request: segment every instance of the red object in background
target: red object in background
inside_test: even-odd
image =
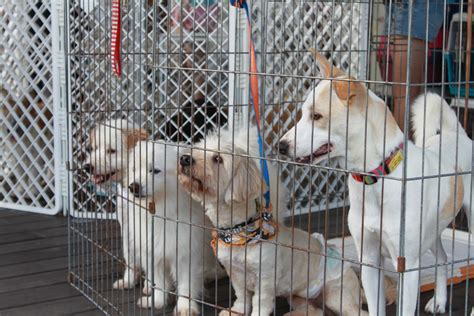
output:
[[[111,43],[110,45],[112,70],[116,75],[120,77],[121,73],[121,58],[120,54],[121,46],[121,13],[120,0],[112,0],[111,31]]]
[[[182,26],[185,30],[190,31],[212,32],[217,28],[217,24],[219,12],[219,7],[216,1],[208,0],[204,1],[200,4],[196,4],[196,1],[185,0],[181,0],[174,8],[172,12],[173,19],[172,20],[173,25],[178,26]]]
[[[433,41],[428,44],[428,60],[427,79],[427,83],[440,82],[441,78],[441,61],[442,55],[437,63],[432,61],[436,56],[435,51],[442,52],[444,34],[441,28],[437,36]],[[388,81],[392,81],[392,77],[393,67],[391,52],[387,51],[388,40],[388,36],[380,36],[380,42],[377,48],[377,59],[383,80]],[[385,67],[388,61],[388,69]]]

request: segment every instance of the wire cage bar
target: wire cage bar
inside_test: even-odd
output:
[[[472,269],[470,224],[473,192],[472,115],[469,111],[470,28],[464,1],[229,1],[203,0],[77,1],[68,1],[64,10],[67,65],[69,166],[69,282],[107,314],[206,314],[227,313],[278,315],[287,313],[356,315],[444,313],[471,313],[472,304],[470,285]],[[113,7],[119,11],[121,75],[114,75],[111,54]]]

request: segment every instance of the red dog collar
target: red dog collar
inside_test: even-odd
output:
[[[391,153],[388,158],[383,161],[378,167],[368,172],[371,175],[363,175],[359,173],[352,173],[352,176],[356,181],[361,182],[367,185],[371,185],[377,183],[378,179],[382,176],[388,175],[396,169],[403,159],[403,143],[400,143]]]

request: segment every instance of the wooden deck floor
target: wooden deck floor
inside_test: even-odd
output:
[[[53,217],[6,210],[0,210],[0,315],[99,315],[103,312],[110,314],[141,315],[158,314],[170,314],[171,310],[161,311],[152,311],[137,308],[135,303],[141,292],[140,287],[127,291],[112,291],[112,281],[119,277],[123,268],[120,262],[120,239],[118,226],[114,221],[74,220],[72,225],[76,232],[69,235],[73,245],[71,254],[73,274],[68,274],[68,238],[67,219],[63,217]],[[216,309],[211,305],[228,306],[234,297],[228,280],[224,279],[205,285],[206,294],[203,309],[204,315],[215,315]],[[464,315],[465,299],[467,290],[469,313],[474,301],[474,282],[470,282],[467,288],[465,282],[455,286],[452,295],[452,315]],[[289,310],[284,300],[277,300],[277,314],[280,315]],[[432,293],[426,293],[421,296],[422,306],[431,298]],[[83,294],[91,297],[102,310],[85,298]],[[390,306],[388,315],[394,315],[395,307]],[[79,232],[88,232],[81,236]],[[75,285],[75,289],[68,281]]]
[[[87,313],[100,315],[93,304],[67,282],[68,268],[68,243],[67,220],[63,217],[55,217],[0,209],[0,315],[60,315],[82,313]]]

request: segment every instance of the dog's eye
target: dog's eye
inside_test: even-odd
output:
[[[154,168],[155,169],[150,169],[149,172],[154,174],[158,174],[162,171],[160,169]]]
[[[109,154],[115,154],[116,152],[116,150],[114,149],[107,149],[106,153]]]
[[[221,156],[217,155],[216,154],[213,158],[213,160],[214,162],[219,164],[223,163],[223,160]]]
[[[313,113],[312,115],[312,119],[316,121],[321,119],[323,116],[321,114],[317,113]]]

